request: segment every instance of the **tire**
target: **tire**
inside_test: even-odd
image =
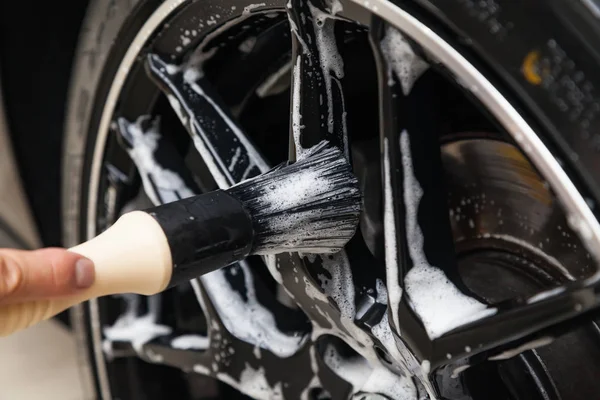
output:
[[[471,0],[425,0],[409,1],[393,0],[395,4],[430,26],[435,26],[435,31],[450,42],[484,74],[523,115],[558,159],[578,189],[585,197],[597,218],[600,199],[600,65],[600,47],[594,45],[600,42],[600,7],[594,8],[594,1],[534,0],[518,2],[510,0],[493,0],[482,2]],[[108,83],[105,73],[111,52],[122,51],[120,42],[128,39],[161,2],[140,0],[92,0],[89,6],[80,37],[70,89],[65,131],[62,192],[63,196],[62,214],[65,246],[72,246],[86,239],[86,186],[89,180],[90,162],[96,139],[93,121],[101,105],[95,102]],[[96,368],[96,352],[91,335],[88,305],[81,305],[70,310],[79,349],[79,367],[87,399],[108,398],[99,384],[102,372]],[[542,85],[538,80],[539,76],[532,68],[532,63],[539,63],[553,78]],[[594,397],[583,389],[577,396]],[[587,387],[584,381],[572,387]]]
[[[94,139],[88,130],[88,126],[93,110],[93,102],[108,54],[117,35],[137,1],[118,0],[114,1],[90,1],[82,27],[68,97],[68,105],[65,122],[65,133],[63,157],[62,210],[64,245],[69,248],[85,239],[85,231],[80,224],[81,216],[82,186],[84,179],[84,162],[87,144]],[[94,363],[94,352],[89,335],[87,309],[84,305],[78,305],[70,310],[70,317],[78,348],[78,361],[81,383],[87,400],[102,398],[98,384],[98,373]]]

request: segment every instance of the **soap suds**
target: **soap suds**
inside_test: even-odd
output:
[[[410,45],[401,32],[394,28],[388,26],[385,36],[381,42],[381,50],[388,64],[388,83],[391,87],[394,82],[392,76],[393,71],[400,81],[404,95],[408,95],[418,79],[428,69],[429,64],[420,58],[413,50]]]
[[[384,138],[384,191],[385,195],[384,200],[384,224],[386,273],[387,289],[390,307],[392,315],[392,320],[396,329],[400,329],[398,314],[399,306],[402,296],[402,290],[399,280],[399,268],[397,256],[397,238],[395,225],[394,202],[392,190],[391,177],[390,152],[388,138]]]
[[[204,350],[208,349],[209,345],[209,338],[204,336],[196,335],[183,335],[173,339],[171,342],[171,346],[174,348],[186,350]]]
[[[317,360],[317,356],[315,347],[314,345],[309,348],[311,370],[313,374],[313,377],[305,388],[301,393],[300,400],[313,400],[313,396],[311,394],[311,390],[314,388],[318,388],[322,387],[322,385],[319,376],[319,366]]]
[[[228,170],[231,172],[233,172],[234,168],[237,164],[240,158],[241,152],[241,147],[237,147],[235,151],[235,153],[231,160],[229,167],[228,165]]]
[[[229,375],[221,372],[216,374],[217,378],[237,389],[243,393],[253,398],[269,400],[283,400],[282,383],[278,382],[272,386],[267,382],[264,368],[260,367],[256,369],[252,367],[249,363],[246,363],[244,369],[240,375],[239,381],[233,378]]]
[[[247,301],[242,300],[241,295],[231,287],[225,276],[225,270],[219,270],[202,277],[202,281],[215,307],[225,326],[232,334],[240,339],[270,351],[281,357],[287,357],[295,353],[306,339],[285,334],[277,329],[273,314],[258,302],[254,289],[251,270],[246,263],[240,263],[240,269],[245,278]],[[135,345],[139,348],[145,343],[155,337],[171,333],[171,328],[154,323],[157,317],[154,313],[138,318],[130,311],[121,317],[113,327],[106,328],[105,334],[110,341],[121,340],[135,341]],[[159,167],[154,158],[143,158],[138,156],[133,159],[141,175],[156,171]],[[137,146],[134,154],[143,154],[156,143],[155,139],[151,141],[136,141]],[[160,204],[160,199],[156,195],[153,186],[144,187],[148,196],[155,199],[156,204]],[[161,174],[156,182],[157,188],[165,185],[164,179],[170,180],[172,176]],[[192,282],[197,298],[205,311],[199,287]],[[186,197],[194,194],[190,192],[185,193]],[[174,174],[176,178],[181,179],[178,175]],[[196,345],[201,343],[196,339]],[[226,181],[223,186],[228,187]]]
[[[355,317],[355,289],[349,262],[344,250],[340,252],[329,256],[322,256],[322,267],[331,274],[331,279],[321,283],[322,287],[326,295],[332,298],[336,303],[340,310],[341,316],[350,320]]]
[[[251,4],[245,7],[242,13],[242,15],[247,15],[249,14],[255,9],[266,6],[266,3],[259,3],[255,4]]]
[[[150,116],[140,116],[135,123],[131,123],[121,117],[118,122],[120,129],[118,130],[131,147],[127,147],[127,152],[138,168],[145,191],[154,205],[175,201],[193,195],[193,193],[186,185],[178,174],[161,166],[155,158],[155,152],[158,147],[158,143],[162,137],[159,131],[159,119],[153,120],[148,129],[144,130],[141,125],[150,120]]]
[[[295,63],[293,73],[292,103],[292,131],[296,152],[297,161],[303,158],[307,151],[307,150],[302,147],[300,138],[304,127],[301,123],[302,118],[301,111],[301,86],[302,82],[301,69],[301,57],[298,56]]]
[[[429,264],[423,250],[424,240],[422,232],[418,222],[418,210],[423,191],[414,174],[408,133],[404,130],[400,136],[400,149],[402,156],[404,187],[404,201],[406,209],[406,230],[409,254],[413,265],[405,277],[405,290],[410,300],[409,304],[420,317],[431,340],[437,338],[449,331],[463,325],[492,315],[497,312],[496,308],[492,308],[460,292],[447,277],[442,270]]]
[[[417,396],[417,390],[411,378],[406,376],[399,376],[393,373],[383,366],[377,365],[374,369],[363,357],[355,357],[351,359],[344,358],[339,354],[334,346],[328,345],[323,356],[323,360],[330,369],[353,386],[353,393],[361,392],[372,393],[378,393],[387,396],[391,399],[398,400],[416,400]]]
[[[244,276],[247,300],[242,299],[241,295],[232,289],[225,276],[225,272],[221,270],[215,271],[201,277],[203,283],[214,306],[217,310],[226,329],[237,338],[253,345],[269,351],[278,356],[283,358],[291,356],[296,353],[305,341],[307,337],[288,335],[278,330],[272,313],[258,302],[254,287],[253,276],[247,263],[239,262],[240,267]]]
[[[328,112],[327,125],[329,133],[333,133],[334,129],[333,94],[332,91],[332,79],[338,80],[344,78],[344,62],[337,48],[336,39],[334,32],[335,21],[331,21],[332,15],[322,11],[308,2],[308,5],[313,18],[313,25],[316,36],[316,42],[319,54],[319,62],[323,75],[326,91]]]
[[[148,313],[141,316],[137,316],[137,306],[139,303],[140,297],[136,295],[128,294],[126,295],[120,295],[126,302],[127,308],[124,314],[122,314],[112,326],[107,326],[103,328],[104,337],[103,348],[109,357],[112,346],[112,342],[126,342],[131,343],[132,347],[137,353],[142,355],[143,345],[160,336],[168,335],[172,332],[172,328],[157,323],[160,309],[160,297],[156,296],[147,297],[148,307]]]
[[[256,346],[255,346],[253,350],[253,352],[254,356],[258,359],[261,359],[261,352],[260,347]]]
[[[311,170],[305,170],[298,173],[274,182],[269,188],[270,190],[261,198],[264,202],[265,206],[269,213],[273,213],[296,207],[304,203],[308,199],[326,193],[332,189],[332,184],[322,177],[319,172]]]

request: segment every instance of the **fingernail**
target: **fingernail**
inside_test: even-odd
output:
[[[84,258],[77,260],[75,267],[75,282],[77,287],[83,289],[90,287],[93,283],[95,279],[95,271],[93,262],[91,260]]]

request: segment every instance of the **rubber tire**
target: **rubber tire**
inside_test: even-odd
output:
[[[563,44],[568,57],[578,69],[585,70],[585,77],[594,88],[600,88],[600,50],[590,45],[600,41],[600,22],[580,2],[561,0],[530,0],[519,2],[511,0],[490,0],[485,4],[497,4],[497,9],[492,16],[506,24],[514,17],[521,21],[541,21],[530,25],[528,34],[499,41],[489,33],[489,25],[477,18],[477,14],[468,12],[464,7],[475,4],[474,0],[413,0],[406,2],[393,0],[419,18],[443,23],[445,30],[439,33],[458,40],[460,51],[467,55],[477,54],[478,65],[492,82],[502,83],[505,95],[521,108],[532,124],[544,133],[543,139],[563,160],[564,165],[581,190],[596,201],[600,201],[600,158],[598,154],[600,147],[600,111],[590,118],[588,130],[598,134],[584,135],[575,121],[565,121],[563,114],[557,112],[556,93],[545,92],[527,83],[520,70],[520,58],[511,56],[529,48],[534,49],[553,39]],[[96,133],[90,131],[90,123],[95,109],[94,99],[98,92],[105,63],[120,30],[125,24],[134,8],[145,0],[92,0],[89,5],[80,36],[70,88],[65,128],[62,193],[62,215],[65,245],[71,246],[85,239],[83,207],[86,164]],[[79,306],[71,310],[71,317],[79,348],[79,368],[88,399],[99,398],[98,387],[89,330],[87,307]],[[596,89],[591,96],[600,103]],[[159,5],[159,1],[145,1]],[[423,7],[416,9],[416,2]]]
[[[121,28],[139,0],[114,0],[110,1],[94,0],[89,3],[80,34],[68,96],[68,105],[65,121],[65,130],[63,159],[62,206],[63,234],[64,245],[69,247],[79,243],[85,239],[85,229],[82,225],[83,218],[81,206],[84,180],[84,163],[88,142],[94,139],[95,134],[89,132],[88,128],[93,110],[94,96],[97,91],[107,58]],[[88,303],[72,308],[70,313],[72,326],[78,348],[78,363],[81,383],[87,400],[100,398],[97,375],[88,323]]]

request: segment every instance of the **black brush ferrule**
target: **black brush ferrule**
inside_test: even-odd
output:
[[[251,215],[244,208],[241,202],[226,192],[221,190],[220,190],[162,205],[145,211],[155,218],[162,228],[167,238],[171,253],[173,265],[173,272],[168,287],[174,286],[239,261],[248,256],[252,249],[254,233]]]

